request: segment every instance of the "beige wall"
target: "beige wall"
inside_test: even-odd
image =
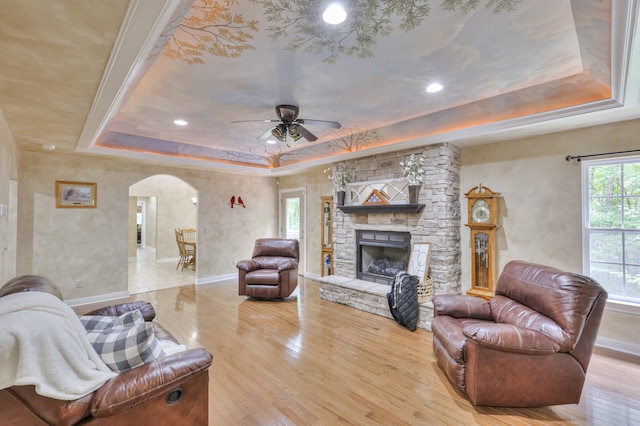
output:
[[[155,248],[157,244],[156,241],[157,217],[157,197],[151,196],[145,198],[146,204],[146,220],[147,224],[145,232],[146,241],[145,242],[146,246]]]
[[[582,273],[581,182],[581,163],[565,161],[567,155],[584,155],[636,149],[640,148],[640,120],[569,131],[519,140],[461,149],[461,190],[462,194],[480,183],[502,194],[501,208],[501,227],[498,232],[498,273],[509,260],[520,259],[546,264],[570,271]],[[640,334],[627,332],[640,326],[640,316],[609,312],[605,314],[599,337],[640,345]],[[470,231],[465,225],[461,227],[462,263],[462,287],[464,292],[470,288]],[[461,211],[463,223],[467,222],[467,201],[461,194]]]
[[[137,197],[129,197],[128,216],[128,255],[131,260],[137,256],[137,225],[136,221],[137,209]]]
[[[16,204],[17,198],[16,194],[17,180],[17,154],[13,138],[8,127],[1,110],[0,111],[0,204],[8,207],[8,215],[0,217],[0,286],[15,275],[16,261],[16,252],[15,247],[16,231],[15,226],[17,218],[16,217],[17,208]]]
[[[293,188],[304,187],[306,191],[306,215],[307,219],[306,230],[306,272],[310,275],[320,275],[322,258],[321,253],[321,207],[320,196],[333,195],[333,188],[331,182],[322,170],[327,166],[313,168],[299,174],[292,176],[286,176],[280,177],[279,189],[284,190]]]
[[[129,200],[129,186],[145,178],[157,174],[168,174],[178,177],[198,191],[198,249],[199,267],[196,273],[198,282],[205,282],[236,273],[235,263],[251,254],[255,239],[264,235],[274,235],[277,229],[277,190],[274,178],[252,177],[234,174],[146,165],[120,160],[69,157],[50,153],[24,153],[19,164],[19,211],[18,274],[33,273],[47,276],[60,286],[65,298],[73,299],[127,291]],[[55,179],[98,183],[98,207],[94,209],[55,209]],[[228,203],[231,195],[242,193],[247,209],[230,209]],[[81,288],[76,288],[77,281],[81,281]]]

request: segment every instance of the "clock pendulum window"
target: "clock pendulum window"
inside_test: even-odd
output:
[[[466,294],[491,300],[495,293],[496,259],[496,234],[498,226],[498,212],[500,193],[496,193],[480,184],[465,194],[468,200],[468,222],[466,226],[470,227],[471,235],[472,287]]]

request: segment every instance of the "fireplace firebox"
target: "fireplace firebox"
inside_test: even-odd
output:
[[[408,232],[374,231],[356,230],[356,245],[357,253],[356,270],[357,278],[367,281],[383,284],[391,285],[398,271],[406,270],[409,261],[411,234]]]

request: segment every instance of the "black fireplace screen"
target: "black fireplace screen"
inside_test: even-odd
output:
[[[357,257],[357,277],[362,280],[391,285],[395,276],[399,271],[406,270],[410,254],[410,233],[406,232],[376,231],[356,231]]]

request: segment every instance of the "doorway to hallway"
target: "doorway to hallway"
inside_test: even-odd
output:
[[[128,254],[129,259],[128,272],[128,293],[137,293],[185,285],[194,284],[198,273],[189,268],[176,269],[180,256],[175,233],[176,229],[197,228],[197,190],[183,180],[171,175],[153,175],[130,186]]]

